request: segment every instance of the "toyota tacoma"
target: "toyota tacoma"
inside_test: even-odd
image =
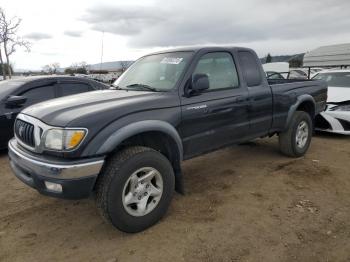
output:
[[[231,145],[262,137],[278,135],[280,151],[289,157],[301,157],[308,150],[312,136],[315,116],[325,109],[327,97],[327,83],[321,80],[267,80],[258,57],[252,49],[238,47],[204,47],[178,49],[150,54],[138,59],[113,85],[110,90],[97,91],[55,99],[28,107],[17,116],[14,126],[14,137],[8,144],[10,163],[14,174],[23,182],[45,195],[70,199],[84,198],[94,195],[99,209],[105,219],[117,228],[126,232],[139,232],[156,223],[166,212],[175,190],[183,194],[184,189],[181,168],[182,161]]]

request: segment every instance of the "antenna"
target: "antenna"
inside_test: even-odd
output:
[[[104,42],[104,31],[102,31],[101,47],[101,51],[100,66],[100,75],[101,73],[102,66],[103,56]]]

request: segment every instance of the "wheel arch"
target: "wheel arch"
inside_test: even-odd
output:
[[[314,122],[316,108],[316,104],[314,98],[310,95],[306,94],[298,97],[296,103],[293,104],[290,108],[288,112],[287,120],[285,126],[284,130],[286,130],[290,124],[291,121],[293,116],[296,111],[303,111],[309,114],[313,122]]]
[[[170,124],[166,122],[158,120],[144,120],[124,126],[111,134],[99,148],[96,154],[103,155],[108,155],[122,148],[129,146],[142,146],[149,147],[160,152],[168,158],[173,167],[175,175],[175,182],[176,191],[182,193],[184,192],[181,169],[181,162],[183,158],[183,148],[181,139],[175,128]]]

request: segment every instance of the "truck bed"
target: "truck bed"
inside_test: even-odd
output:
[[[290,83],[301,82],[307,82],[314,81],[316,80],[306,79],[267,79],[267,80],[269,84],[269,85],[282,84]]]
[[[318,80],[289,79],[288,79],[283,79],[279,80],[268,80],[272,92],[273,100],[273,122],[272,126],[271,131],[277,131],[283,129],[290,109],[290,105],[295,104],[298,97],[308,95],[312,96],[315,102],[315,108],[316,114],[324,110],[327,98],[327,92],[324,91],[328,88],[326,82]]]

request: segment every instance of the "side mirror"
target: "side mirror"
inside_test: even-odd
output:
[[[5,103],[5,105],[11,108],[18,107],[22,106],[25,102],[26,102],[27,98],[23,96],[11,96],[9,97],[8,97]]]
[[[196,74],[192,76],[192,80],[191,89],[192,93],[199,93],[205,90],[209,89],[209,78],[207,74]]]

